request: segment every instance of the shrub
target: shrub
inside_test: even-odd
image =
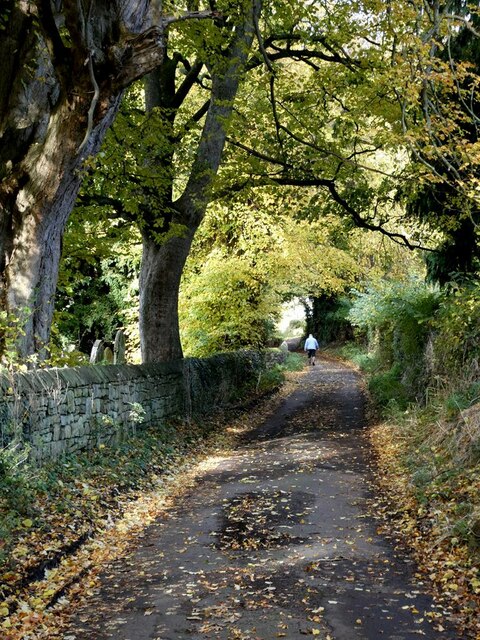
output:
[[[370,373],[376,371],[379,367],[378,359],[375,353],[366,351],[367,347],[351,342],[341,347],[339,350],[340,355],[356,364],[361,370]]]
[[[279,387],[283,383],[285,378],[284,374],[285,366],[276,364],[272,367],[261,371],[258,380],[256,388],[257,392],[262,393],[272,390]]]
[[[365,292],[358,292],[349,314],[350,321],[368,337],[368,350],[374,354],[374,361],[369,363],[383,370],[372,383],[384,405],[392,394],[399,393],[398,400],[400,404],[409,399],[413,400],[423,397],[428,383],[426,372],[425,352],[435,314],[440,302],[440,290],[415,278],[408,282],[385,282],[370,288]]]
[[[467,286],[450,288],[443,297],[433,325],[434,334],[433,343],[432,375],[436,380],[438,386],[450,388],[453,380],[461,381],[463,387],[478,378],[480,353],[480,282],[471,282]]]
[[[286,355],[285,361],[283,365],[284,369],[288,371],[300,371],[304,368],[305,364],[305,359],[300,353],[291,352]]]

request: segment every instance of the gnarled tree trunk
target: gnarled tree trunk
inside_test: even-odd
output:
[[[162,63],[164,49],[163,30],[176,19],[155,17],[150,0],[91,0],[87,3],[46,0],[6,0],[2,5],[0,20],[4,29],[0,41],[0,55],[3,67],[0,76],[0,303],[10,322],[20,322],[23,332],[18,343],[19,355],[25,357],[38,353],[43,357],[49,338],[63,231],[79,187],[85,158],[97,152],[104,135],[118,108],[123,89]],[[210,14],[192,13],[191,17],[206,17]]]
[[[9,203],[1,208],[5,225],[3,239],[8,248],[2,256],[3,266],[2,282],[4,307],[20,321],[22,329],[19,336],[18,346],[20,355],[25,357],[37,353],[42,357],[49,339],[63,232],[80,184],[82,157],[76,152],[82,141],[85,129],[85,123],[82,117],[67,105],[61,105],[50,120],[46,137],[38,149],[31,146],[23,161],[24,176],[12,191]],[[101,122],[92,133],[87,149],[93,153],[97,150],[103,136],[117,109],[119,98],[113,100]]]

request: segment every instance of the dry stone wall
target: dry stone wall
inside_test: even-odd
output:
[[[29,445],[31,459],[39,463],[102,445],[114,445],[141,427],[161,425],[167,420],[175,417],[184,418],[196,413],[208,412],[216,406],[232,400],[246,385],[253,384],[266,366],[271,366],[277,359],[250,352],[217,355],[212,358],[181,360],[168,363],[144,365],[100,365],[42,370],[20,374],[0,379],[0,444],[4,446],[14,439]]]
[[[127,435],[135,431],[139,423],[150,425],[182,413],[184,399],[182,361],[164,364],[135,366],[131,365],[89,366],[66,369],[53,369],[17,374],[13,379],[3,380],[3,439],[17,438],[27,443],[31,449],[31,457],[38,462],[59,457],[64,454],[73,453],[103,444],[108,445],[117,443]]]

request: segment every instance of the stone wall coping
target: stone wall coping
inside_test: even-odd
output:
[[[159,377],[167,375],[181,375],[183,370],[183,360],[177,360],[168,362],[137,365],[120,364],[116,365],[90,365],[68,368],[57,368],[43,369],[14,374],[14,383],[9,377],[4,375],[0,377],[0,389],[5,393],[9,388],[18,393],[27,392],[50,391],[54,389],[65,389],[69,387],[77,388],[94,384],[104,384],[129,381]]]
[[[219,353],[206,359],[200,358],[189,358],[160,363],[141,364],[137,365],[129,364],[102,364],[71,367],[40,369],[24,372],[15,372],[13,379],[6,374],[0,375],[0,393],[7,394],[13,392],[20,394],[47,391],[72,387],[76,388],[98,384],[104,384],[129,381],[159,377],[167,375],[181,375],[186,367],[217,362],[223,360],[234,360],[239,358],[256,359],[260,356],[259,352],[244,350],[243,351]]]

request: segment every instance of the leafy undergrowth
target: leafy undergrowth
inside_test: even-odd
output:
[[[376,456],[376,478],[384,496],[373,505],[375,512],[382,515],[381,531],[395,540],[401,546],[405,545],[413,549],[420,573],[419,579],[429,582],[439,607],[447,620],[460,629],[462,638],[480,639],[480,466],[474,443],[480,440],[480,406],[475,409],[479,429],[472,429],[472,419],[461,413],[456,421],[432,420],[432,412],[422,414],[418,412],[370,428],[370,436]]]
[[[62,611],[68,611],[72,603],[91,594],[96,584],[96,576],[105,564],[128,550],[142,530],[162,514],[179,497],[193,488],[197,471],[217,454],[227,455],[241,433],[258,425],[291,389],[298,374],[291,373],[291,380],[274,396],[269,396],[261,400],[253,415],[240,409],[217,414],[199,423],[194,422],[173,424],[160,432],[152,430],[130,439],[115,450],[101,447],[87,455],[72,457],[54,465],[29,471],[32,475],[12,483],[10,500],[0,499],[3,528],[0,546],[0,634],[3,640],[36,640],[62,637]]]

